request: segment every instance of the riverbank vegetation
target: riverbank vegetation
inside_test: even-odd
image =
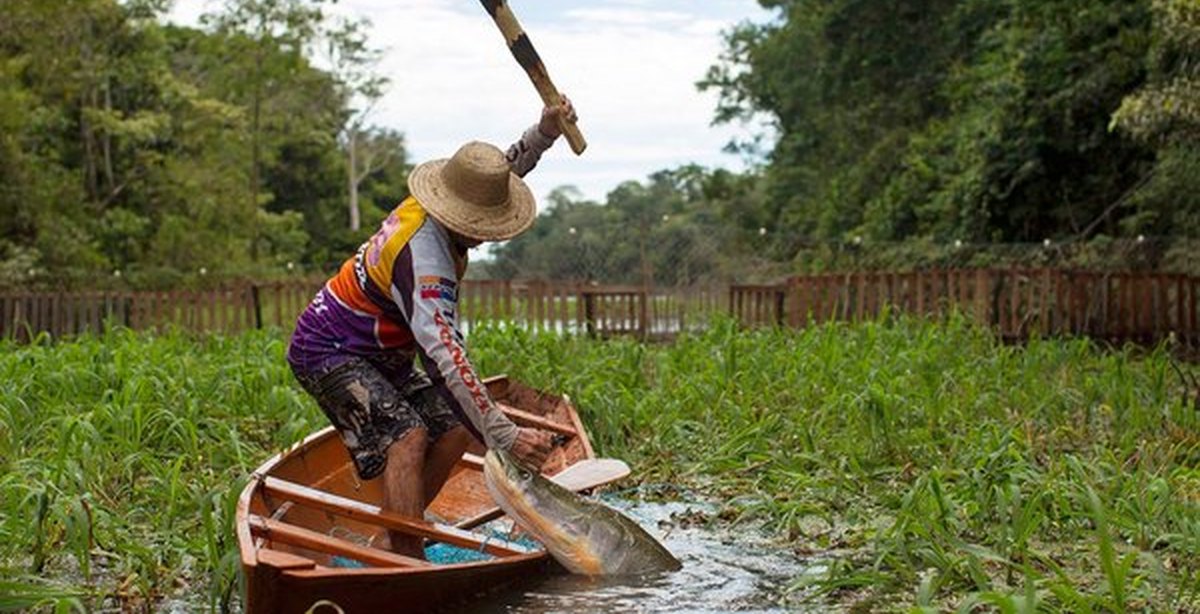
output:
[[[745,172],[683,165],[629,178],[596,201],[563,186],[544,200],[534,230],[497,249],[487,275],[669,283],[781,275],[812,267],[1043,263],[1048,256],[1065,265],[1200,270],[1193,241],[1200,235],[1200,113],[1193,102],[1200,90],[1200,9],[1190,0],[973,0],[895,2],[761,0],[771,17],[727,30],[725,50],[698,86],[718,97],[713,121],[761,120],[765,132],[733,146],[750,161]],[[405,194],[409,160],[402,126],[375,126],[370,115],[388,80],[403,85],[406,75],[379,73],[368,22],[341,19],[330,0],[212,1],[195,27],[169,23],[165,0],[82,0],[70,3],[5,0],[0,16],[0,248],[0,287],[164,288],[336,268]],[[604,112],[602,97],[577,99],[583,118]],[[1040,249],[1044,241],[1072,247],[1067,255]],[[512,108],[504,115],[533,117],[536,111]],[[525,124],[508,124],[515,136]]]
[[[872,609],[952,609],[980,602],[1023,611],[1162,611],[1200,607],[1200,522],[1200,413],[1166,352],[1104,351],[1089,342],[1038,340],[1010,347],[961,319],[935,324],[899,318],[855,325],[833,324],[802,330],[740,331],[729,321],[670,345],[557,337],[483,326],[470,339],[483,373],[506,373],[537,386],[572,395],[601,453],[627,459],[644,494],[672,498],[704,497],[721,503],[707,522],[735,531],[763,528],[814,566],[812,575],[796,578],[789,598]],[[0,363],[0,608],[36,602],[135,607],[183,599],[191,607],[228,605],[238,592],[236,548],[231,530],[234,500],[253,466],[325,422],[287,373],[280,334],[258,331],[236,337],[153,336],[121,331],[71,342],[3,346]]]

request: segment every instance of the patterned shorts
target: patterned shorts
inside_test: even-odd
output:
[[[392,443],[415,427],[425,427],[430,439],[435,440],[461,422],[424,374],[415,371],[398,387],[373,363],[363,358],[356,357],[323,373],[313,374],[296,370],[295,374],[302,387],[314,397],[325,414],[340,434],[361,479],[368,480],[381,474],[387,463],[387,450]]]

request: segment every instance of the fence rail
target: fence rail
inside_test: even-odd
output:
[[[1170,336],[1190,348],[1200,348],[1199,276],[1156,273],[1106,273],[1045,268],[1009,268],[1005,269],[936,269],[902,273],[868,272],[799,276],[774,284],[656,288],[539,281],[469,280],[462,285],[459,320],[467,331],[487,321],[500,320],[538,331],[664,338],[703,327],[715,313],[728,313],[746,325],[803,326],[835,320],[854,321],[878,317],[885,309],[935,317],[957,310],[996,330],[1003,338],[1016,339],[1037,335],[1082,335],[1115,342],[1156,343]],[[140,331],[174,326],[199,332],[235,333],[252,328],[274,327],[289,328],[320,285],[319,280],[299,280],[201,291],[0,293],[0,337],[27,342],[43,334],[58,339],[119,325]]]

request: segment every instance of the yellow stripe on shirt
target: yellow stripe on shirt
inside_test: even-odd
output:
[[[368,242],[368,246],[363,259],[363,264],[367,273],[378,289],[386,296],[392,284],[393,265],[397,256],[424,222],[426,213],[414,198],[410,196],[394,209],[378,231]]]

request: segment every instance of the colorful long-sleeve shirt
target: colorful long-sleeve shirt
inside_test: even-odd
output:
[[[299,318],[288,351],[288,360],[297,371],[317,374],[329,371],[354,355],[388,367],[389,377],[410,378],[415,357],[419,356],[428,374],[466,425],[490,448],[509,449],[517,436],[517,427],[496,407],[466,353],[457,320],[458,289],[467,265],[467,253],[454,245],[446,228],[425,212],[420,203],[410,196],[393,210],[378,230],[321,290]],[[524,177],[554,141],[542,134],[535,125],[505,152],[513,172]]]

